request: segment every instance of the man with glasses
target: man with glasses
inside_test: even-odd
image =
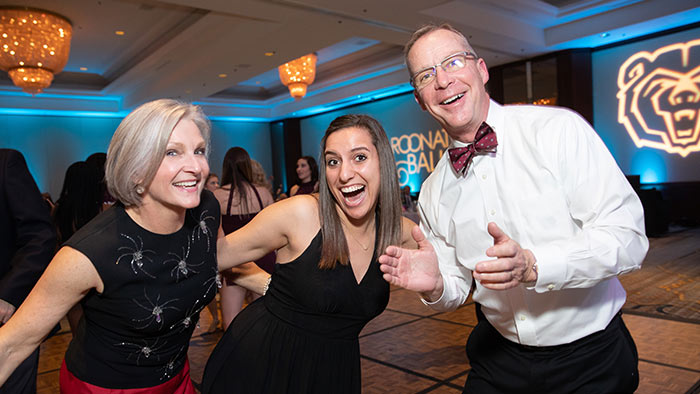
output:
[[[464,393],[568,392],[633,393],[638,384],[636,347],[619,314],[627,296],[616,276],[639,268],[648,248],[641,203],[597,134],[579,115],[566,109],[543,106],[502,106],[490,99],[484,87],[489,77],[487,66],[460,32],[447,25],[428,25],[416,31],[404,50],[416,101],[442,125],[453,141],[422,187],[419,199],[422,231],[413,230],[421,249],[413,251],[390,247],[380,260],[386,281],[421,293],[424,303],[438,310],[453,310],[464,303],[472,289],[478,321],[465,347],[471,368],[465,386]]]

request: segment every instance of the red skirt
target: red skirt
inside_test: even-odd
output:
[[[190,378],[189,372],[190,370],[189,362],[187,359],[181,372],[166,382],[156,386],[146,388],[124,389],[109,389],[96,386],[83,381],[74,376],[67,368],[64,360],[61,367],[59,381],[61,394],[196,394],[195,390]]]

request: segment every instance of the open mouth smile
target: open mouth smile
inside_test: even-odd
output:
[[[362,201],[364,194],[365,186],[361,185],[353,185],[351,186],[344,187],[340,189],[340,190],[346,202],[350,205],[354,205]]]

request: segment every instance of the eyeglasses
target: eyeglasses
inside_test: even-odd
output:
[[[473,52],[465,51],[451,55],[438,64],[420,71],[412,76],[410,82],[413,87],[418,90],[421,89],[429,84],[435,79],[437,71],[437,67],[441,67],[446,72],[450,74],[464,68],[468,59],[477,59],[477,56]]]

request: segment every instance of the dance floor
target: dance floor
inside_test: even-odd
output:
[[[651,239],[650,251],[642,269],[620,278],[629,294],[623,317],[635,340],[639,351],[640,386],[636,393],[645,394],[700,393],[700,228],[673,232],[663,237]],[[366,326],[360,337],[362,370],[363,393],[460,393],[469,369],[469,364],[464,351],[465,340],[476,323],[473,303],[468,303],[454,312],[438,313],[423,305],[415,294],[399,288],[393,288],[389,305],[385,312]],[[71,336],[70,332],[62,332],[42,345],[39,370],[38,386],[40,394],[58,393],[58,372],[63,355]],[[201,314],[201,327],[194,332],[189,352],[193,380],[198,387],[206,360],[223,332],[206,333],[212,317],[206,311]]]

